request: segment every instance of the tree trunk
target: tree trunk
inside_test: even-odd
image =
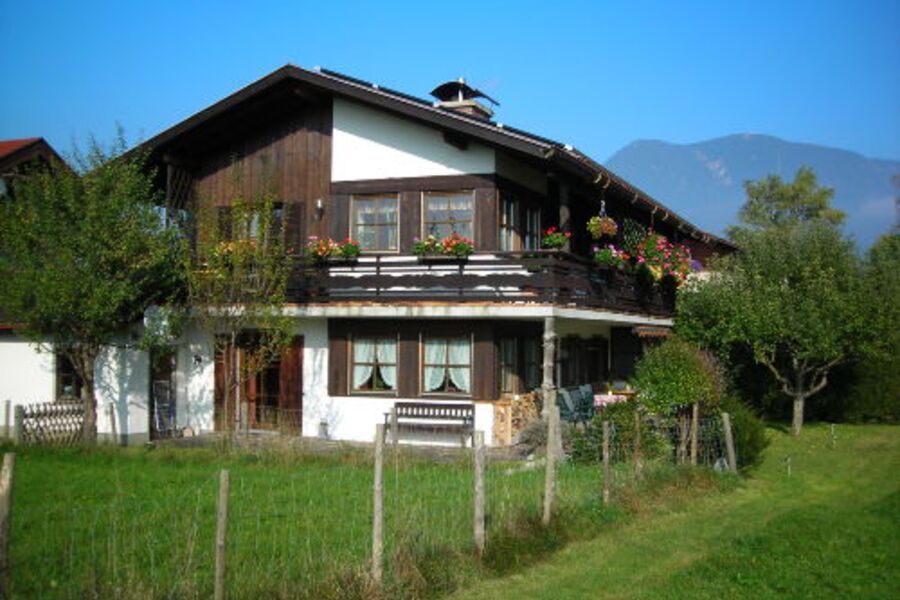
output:
[[[798,371],[795,375],[795,384],[793,398],[792,434],[796,436],[799,435],[802,429],[804,416],[804,403],[806,395],[806,391],[804,385],[804,374]]]
[[[792,433],[795,436],[800,434],[804,420],[804,409],[805,397],[801,395],[795,395],[793,402]]]
[[[82,355],[83,364],[82,375],[82,399],[84,411],[84,416],[82,432],[82,441],[85,443],[95,443],[97,436],[97,404],[95,394],[95,384],[94,377],[95,357],[85,354]]]

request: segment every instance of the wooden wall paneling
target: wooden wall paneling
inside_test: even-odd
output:
[[[399,248],[401,252],[408,252],[413,243],[413,239],[421,236],[421,222],[422,216],[421,212],[422,204],[421,200],[422,196],[420,191],[405,191],[400,193],[399,203],[400,207],[400,215]]]
[[[475,245],[477,250],[498,250],[498,215],[499,205],[497,189],[493,187],[475,189],[475,220],[476,224],[475,233]]]

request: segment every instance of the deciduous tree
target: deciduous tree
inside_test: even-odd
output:
[[[98,356],[105,346],[120,344],[150,305],[169,303],[181,290],[180,247],[176,230],[166,224],[157,208],[161,198],[153,188],[152,177],[139,154],[116,158],[125,149],[122,135],[108,151],[92,140],[86,153],[75,155],[76,168],[34,169],[15,181],[13,199],[0,202],[0,309],[7,320],[21,324],[20,332],[45,349],[61,353],[69,359],[83,383],[82,398],[85,408],[84,432],[86,441],[96,437],[95,373]]]

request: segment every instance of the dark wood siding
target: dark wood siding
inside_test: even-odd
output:
[[[320,105],[305,105],[270,122],[263,122],[251,132],[236,140],[225,142],[202,156],[195,170],[195,197],[205,206],[221,206],[230,204],[236,196],[251,197],[256,194],[271,193],[287,205],[299,203],[304,207],[304,218],[299,222],[308,226],[308,234],[322,235],[327,231],[328,210],[321,221],[315,219],[315,199],[320,198],[327,202],[330,191],[331,165],[331,104],[325,103]],[[301,237],[297,232],[288,237]]]

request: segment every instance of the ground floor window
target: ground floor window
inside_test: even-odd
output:
[[[541,381],[541,373],[542,351],[539,338],[529,337],[503,337],[499,339],[498,350],[499,380],[501,393],[527,393],[540,387]]]
[[[397,381],[397,336],[390,337],[354,337],[352,341],[352,390],[357,391],[396,391]]]
[[[423,347],[423,392],[428,393],[448,393],[471,394],[471,366],[472,345],[470,337],[425,337]]]
[[[56,388],[58,400],[69,397],[82,398],[83,381],[68,356],[59,352],[56,356]]]

